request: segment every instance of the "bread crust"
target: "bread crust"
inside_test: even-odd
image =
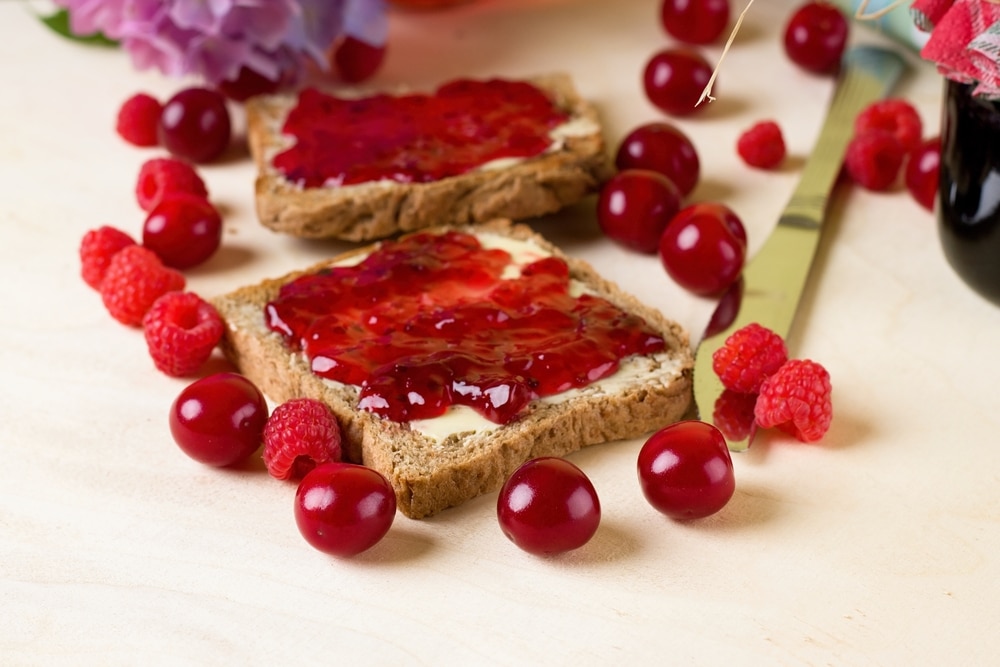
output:
[[[399,509],[409,518],[425,518],[480,494],[496,491],[521,463],[539,456],[561,456],[593,444],[642,436],[684,417],[691,400],[692,357],[687,333],[679,326],[598,275],[587,263],[566,256],[530,229],[501,220],[462,229],[473,233],[489,231],[531,241],[568,262],[571,278],[581,281],[608,301],[642,318],[666,340],[666,353],[642,359],[644,374],[608,391],[589,387],[558,403],[544,399],[533,401],[518,420],[486,432],[451,435],[442,441],[428,437],[405,423],[394,422],[357,409],[358,388],[327,381],[313,374],[304,355],[288,350],[281,337],[265,327],[263,308],[288,281],[377,247],[362,248],[306,269],[240,289],[212,300],[228,325],[222,348],[228,357],[273,400],[280,403],[297,397],[310,397],[328,404],[343,428],[345,458],[373,467],[387,477],[395,490]]]
[[[556,150],[500,168],[474,171],[428,183],[365,183],[341,187],[302,188],[286,179],[272,166],[272,158],[291,144],[289,138],[280,132],[285,118],[297,99],[291,95],[260,96],[247,102],[248,140],[258,171],[255,187],[257,213],[262,224],[277,231],[304,238],[333,238],[352,241],[366,241],[443,224],[475,224],[499,218],[522,219],[548,214],[575,203],[594,191],[613,173],[595,108],[578,94],[569,76],[561,73],[530,79],[575,120],[584,121],[596,129],[584,135],[566,137]]]

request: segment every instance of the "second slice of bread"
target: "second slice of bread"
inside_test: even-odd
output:
[[[484,429],[459,427],[454,432],[431,434],[408,423],[396,423],[357,408],[359,387],[327,381],[312,373],[303,353],[291,350],[279,335],[266,328],[264,306],[276,297],[281,286],[300,276],[349,259],[343,256],[285,277],[242,288],[212,301],[228,324],[223,348],[234,363],[274,401],[281,402],[298,397],[310,397],[327,403],[342,425],[346,458],[370,466],[387,476],[395,490],[399,509],[410,518],[424,518],[483,493],[496,491],[519,465],[538,456],[562,456],[589,445],[642,436],[684,417],[691,400],[692,360],[687,332],[654,309],[649,308],[597,274],[588,264],[565,256],[526,226],[497,221],[462,230],[478,235],[495,234],[532,243],[545,252],[566,260],[573,280],[622,309],[643,318],[665,341],[665,349],[653,355],[627,357],[617,374],[582,389],[532,401],[520,417],[505,425],[493,424]],[[371,247],[350,254],[371,252]]]
[[[545,92],[579,130],[560,137],[546,153],[493,168],[480,169],[426,183],[369,182],[346,186],[301,187],[287,180],[272,164],[273,157],[290,145],[291,139],[281,133],[284,121],[297,99],[292,95],[260,96],[247,103],[248,139],[257,166],[256,195],[258,218],[268,228],[300,237],[366,241],[441,224],[471,224],[498,218],[523,219],[555,212],[595,191],[613,173],[596,110],[577,93],[569,76],[556,74],[534,78],[531,82]]]

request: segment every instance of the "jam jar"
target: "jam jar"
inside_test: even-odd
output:
[[[945,256],[952,267],[970,287],[996,305],[1000,305],[1000,102],[972,95],[975,85],[946,80],[943,98],[938,219],[938,229]]]

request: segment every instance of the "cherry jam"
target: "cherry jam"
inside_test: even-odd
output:
[[[314,89],[303,90],[283,126],[283,133],[294,138],[294,145],[274,157],[273,165],[290,181],[307,188],[328,185],[347,185],[387,179],[402,183],[434,181],[465,173],[495,159],[534,157],[544,152],[552,143],[548,133],[569,118],[540,89],[528,83],[495,79],[486,81],[458,80],[444,85],[432,94],[413,94],[397,96],[382,94],[356,99],[337,98]]]
[[[360,387],[359,407],[398,422],[438,417],[452,405],[469,406],[494,423],[512,422],[530,400],[585,386],[614,373],[624,357],[664,350],[664,340],[641,319],[592,294],[573,295],[567,263],[558,258],[539,254],[517,271],[507,250],[484,247],[474,235],[451,231],[442,234],[420,233],[385,243],[356,266],[334,266],[287,283],[264,311],[269,328],[282,334],[289,346],[304,352],[317,376]]]
[[[953,268],[968,285],[993,303],[1000,305],[1000,103],[972,96],[973,85],[947,80],[945,85],[939,184],[939,234],[946,258]]]

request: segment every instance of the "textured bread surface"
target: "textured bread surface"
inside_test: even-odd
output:
[[[333,238],[361,242],[442,224],[474,224],[498,218],[523,219],[555,212],[595,191],[612,173],[611,161],[607,153],[596,110],[578,95],[568,75],[554,74],[530,80],[549,95],[556,105],[570,115],[570,121],[582,121],[593,130],[581,135],[564,137],[553,149],[541,155],[498,168],[481,169],[427,183],[399,183],[384,181],[341,186],[303,188],[289,181],[271,164],[274,156],[291,145],[293,140],[281,131],[286,116],[297,100],[293,95],[260,96],[247,102],[248,141],[257,167],[256,194],[257,213],[262,224],[277,231],[304,238]]]
[[[399,509],[410,518],[423,518],[481,494],[496,491],[521,463],[539,456],[562,456],[592,444],[642,436],[682,418],[690,404],[692,361],[687,333],[678,325],[599,276],[587,263],[567,257],[527,227],[501,220],[462,229],[472,233],[498,233],[533,242],[545,250],[568,261],[571,277],[626,311],[639,315],[666,340],[665,352],[627,360],[638,372],[624,381],[594,385],[553,398],[533,400],[517,420],[490,430],[453,434],[441,439],[429,437],[406,423],[393,422],[357,408],[358,387],[324,380],[312,373],[304,354],[289,349],[279,335],[266,328],[263,309],[285,283],[358,253],[368,253],[377,246],[354,251],[302,271],[240,289],[212,300],[228,325],[223,347],[228,357],[274,401],[283,402],[298,397],[312,397],[328,404],[343,428],[345,458],[372,467],[386,476],[394,487]]]

